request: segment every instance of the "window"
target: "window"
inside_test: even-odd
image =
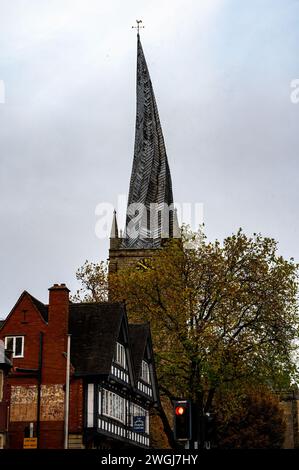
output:
[[[22,336],[10,336],[5,338],[5,349],[12,350],[13,352],[13,357],[16,358],[20,357],[24,357],[24,337]]]
[[[150,383],[150,376],[149,369],[149,365],[146,361],[142,360],[141,371],[141,379],[147,383]]]
[[[102,405],[102,414],[122,422],[125,423],[125,410],[126,400],[122,397],[110,391],[103,389],[102,398],[103,398]]]
[[[140,406],[134,403],[131,403],[131,415],[130,424],[133,428],[133,417],[136,416],[145,416],[145,431],[148,435],[149,433],[149,412]]]
[[[2,370],[0,370],[0,402],[2,401],[3,397],[3,391],[4,379],[4,375]]]
[[[93,383],[89,383],[87,389],[87,427],[93,427],[94,423],[94,385]]]
[[[117,342],[116,345],[116,351],[115,362],[125,369],[126,367],[126,360],[125,347],[121,344]]]

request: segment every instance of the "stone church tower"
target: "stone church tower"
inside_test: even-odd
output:
[[[180,238],[180,232],[176,212],[174,208],[171,177],[162,130],[159,117],[158,110],[150,77],[138,32],[137,37],[137,90],[136,121],[134,154],[126,217],[126,225],[123,235],[120,236],[117,223],[116,212],[114,212],[110,239],[109,262],[109,272],[115,272],[123,267],[134,264],[139,260],[150,257],[153,250],[159,249],[168,238]]]

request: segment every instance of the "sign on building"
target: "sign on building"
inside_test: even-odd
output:
[[[145,431],[145,416],[134,416],[133,419],[133,431],[135,432],[139,432],[144,433]]]
[[[37,447],[37,438],[24,438],[23,444],[23,448],[26,449],[36,449]]]

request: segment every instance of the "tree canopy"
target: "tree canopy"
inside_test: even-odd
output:
[[[282,408],[279,403],[279,398],[266,388],[262,387],[254,388],[248,385],[245,390],[239,391],[232,391],[220,394],[216,397],[217,409],[217,434],[216,439],[218,448],[231,449],[267,449],[282,448],[284,441],[284,434],[286,427]]]
[[[292,259],[288,260],[279,255],[276,241],[258,234],[248,237],[241,230],[222,241],[209,242],[201,231],[194,233],[185,228],[181,240],[169,240],[162,249],[158,249],[150,258],[139,261],[137,265],[109,275],[109,299],[114,300],[125,300],[130,321],[138,322],[150,321],[152,333],[160,391],[171,400],[180,397],[190,398],[206,411],[210,409],[216,392],[222,387],[237,386],[246,383],[264,384],[272,389],[289,387],[292,382],[298,381],[294,355],[297,348],[295,340],[298,335],[298,317],[297,298],[298,266]],[[80,280],[94,299],[98,299],[97,288],[102,292],[106,273],[102,266],[92,277],[93,270],[87,262],[81,274]]]

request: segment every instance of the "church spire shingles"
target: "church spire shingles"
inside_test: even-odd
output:
[[[121,246],[128,248],[146,248],[157,247],[161,245],[161,238],[172,236],[173,214],[173,199],[171,178],[163,135],[154,93],[139,34],[137,34],[137,98],[135,143],[133,165],[130,183],[125,235]]]

